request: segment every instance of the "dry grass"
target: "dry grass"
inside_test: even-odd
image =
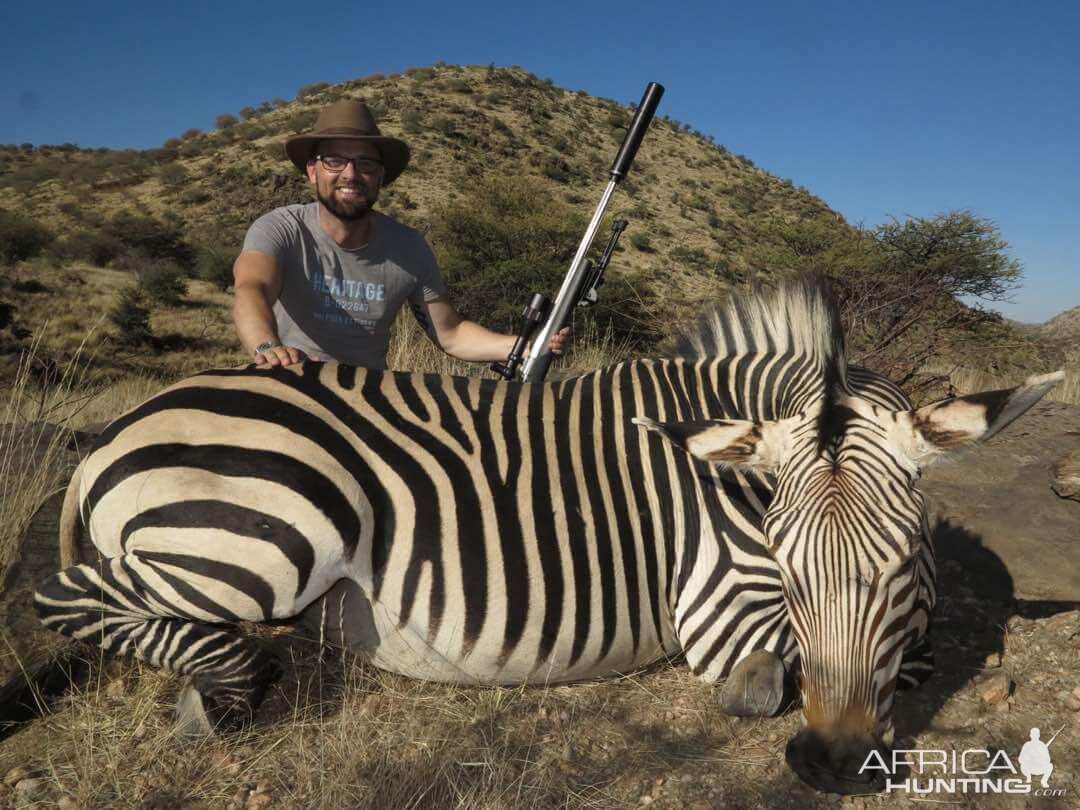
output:
[[[47,325],[40,330],[27,351],[19,357],[13,379],[0,390],[2,413],[0,417],[0,564],[0,572],[5,572],[17,556],[19,543],[37,509],[52,494],[62,488],[70,471],[64,463],[65,449],[71,437],[70,426],[72,417],[86,401],[82,388],[85,366],[80,345],[69,362],[61,368],[42,366],[40,353],[43,337],[49,329]]]
[[[966,394],[989,390],[997,390],[1016,386],[1023,382],[1030,374],[1018,373],[1003,376],[964,368],[949,371],[949,378],[957,394]],[[1064,381],[1047,393],[1046,399],[1071,404],[1080,404],[1080,364],[1070,361],[1070,365],[1065,368],[1066,375]]]
[[[159,806],[241,806],[255,794],[269,794],[273,807],[440,808],[616,808],[635,804],[646,794],[673,808],[699,800],[707,805],[750,806],[766,800],[768,777],[782,760],[782,745],[797,724],[795,716],[769,721],[732,719],[719,711],[713,687],[698,682],[686,670],[664,666],[612,681],[543,688],[468,688],[420,682],[377,670],[347,658],[321,656],[311,647],[293,646],[291,668],[264,708],[260,727],[238,735],[189,741],[174,737],[169,708],[179,686],[175,678],[132,664],[114,666],[87,690],[71,697],[41,724],[45,733],[18,745],[18,737],[0,745],[0,770],[19,765],[43,776],[51,802],[68,795],[80,807],[132,807],[155,799]]]

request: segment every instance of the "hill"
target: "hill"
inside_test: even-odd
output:
[[[243,110],[243,119],[223,115],[216,133],[189,131],[156,149],[143,151],[80,150],[72,145],[25,147],[10,145],[0,149],[0,206],[18,209],[62,233],[87,227],[124,209],[175,223],[190,240],[236,248],[249,222],[274,206],[311,200],[306,181],[283,156],[284,138],[309,127],[321,105],[343,98],[363,99],[372,107],[385,133],[404,138],[414,150],[410,169],[380,198],[381,209],[427,231],[436,208],[463,197],[479,177],[510,176],[523,179],[537,192],[547,192],[588,216],[595,206],[632,111],[627,105],[562,89],[521,69],[444,66],[412,69],[400,75],[375,75],[333,86],[322,84],[304,87],[293,101],[278,100]],[[630,177],[622,184],[609,212],[630,220],[625,247],[611,269],[643,276],[662,290],[663,317],[750,275],[755,233],[773,220],[822,219],[841,229],[848,226],[822,201],[678,122],[658,116],[645,139]]]
[[[376,74],[336,85],[321,83],[301,87],[294,100],[277,99],[219,117],[216,132],[189,130],[149,151],[81,149],[75,145],[0,145],[0,227],[6,210],[46,227],[55,239],[46,254],[53,266],[106,266],[144,274],[161,260],[227,287],[230,265],[250,221],[275,206],[311,199],[306,181],[285,158],[283,144],[288,135],[308,129],[321,106],[344,97],[362,99],[374,110],[383,131],[411,144],[414,158],[408,170],[380,196],[380,208],[427,233],[464,312],[497,328],[510,329],[530,290],[553,292],[608,178],[610,164],[632,114],[632,107],[559,87],[520,68],[438,65],[391,75]],[[941,392],[957,367],[1012,380],[1052,362],[1040,341],[958,302],[959,296],[1001,295],[1019,275],[1019,266],[1003,257],[1006,244],[993,226],[966,212],[863,229],[850,226],[821,199],[663,114],[652,123],[630,176],[622,183],[607,214],[630,222],[611,267],[599,312],[584,320],[638,352],[651,351],[706,303],[723,298],[732,287],[763,283],[797,270],[825,272],[839,281],[853,357],[920,391]],[[518,224],[499,233],[514,260],[483,266],[481,243],[492,235],[475,227],[471,244],[459,245],[462,220],[486,206],[485,226],[501,227],[500,207],[515,205]],[[23,293],[10,287],[0,292],[19,311]],[[521,246],[541,232],[558,246]],[[43,271],[27,268],[22,276],[32,282]],[[17,329],[33,330],[23,311]]]

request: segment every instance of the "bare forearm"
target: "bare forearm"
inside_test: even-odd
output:
[[[505,360],[513,347],[516,337],[490,330],[473,321],[462,320],[447,339],[442,342],[442,348],[448,354],[463,361],[478,362]]]
[[[235,288],[233,311],[234,324],[240,341],[249,354],[254,354],[256,346],[267,341],[278,339],[276,324],[271,305],[264,290],[256,285],[243,285]]]

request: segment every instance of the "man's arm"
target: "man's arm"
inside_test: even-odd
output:
[[[266,254],[251,250],[243,250],[234,263],[234,294],[233,317],[238,336],[246,351],[253,356],[256,364],[287,365],[300,362],[304,359],[304,353],[293,347],[278,346],[261,353],[255,353],[256,346],[266,342],[279,342],[272,308],[281,292],[282,284],[282,273],[275,260]]]
[[[426,303],[427,314],[431,324],[429,332],[443,351],[460,360],[478,362],[505,360],[511,351],[516,340],[515,336],[497,333],[463,317],[447,299],[437,299]],[[567,327],[551,337],[551,347],[554,354],[561,354],[569,337],[571,330]]]

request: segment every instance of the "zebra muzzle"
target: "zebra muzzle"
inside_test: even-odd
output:
[[[868,758],[875,751],[881,755],[881,761],[890,762],[890,754],[887,747],[870,735],[849,736],[843,735],[830,736],[814,729],[804,729],[789,741],[786,751],[786,759],[789,765],[802,780],[815,789],[824,792],[843,794],[878,792],[883,789],[885,776],[879,768],[866,766]]]

